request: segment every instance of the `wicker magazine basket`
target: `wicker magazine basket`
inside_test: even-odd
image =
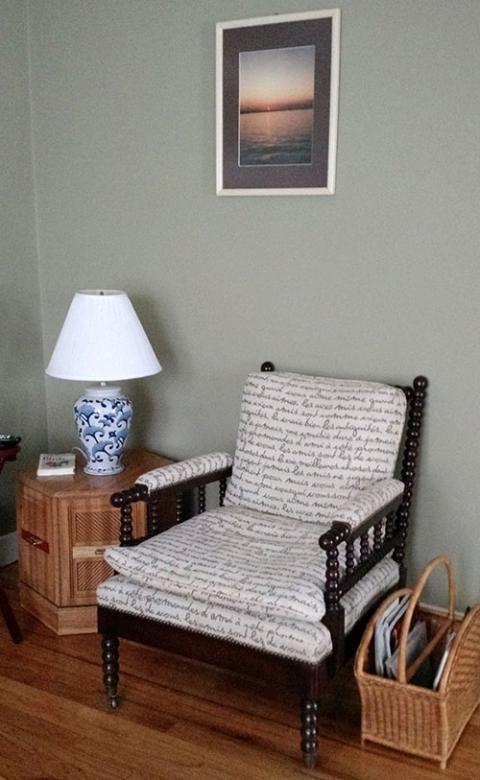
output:
[[[455,621],[455,580],[450,562],[445,556],[438,556],[426,566],[414,588],[403,588],[390,595],[375,612],[367,627],[355,659],[355,674],[362,701],[362,742],[369,740],[403,751],[439,761],[443,770],[470,717],[480,702],[480,603],[473,607],[461,622]],[[373,648],[375,627],[387,607],[397,598],[410,593],[409,603],[405,616],[399,641],[398,679],[388,679],[374,674]],[[449,608],[445,615],[434,615],[420,609],[420,597],[426,582],[432,571],[442,564],[448,571],[449,593]],[[452,627],[456,632],[438,689],[434,691],[409,682],[430,656],[441,653],[441,642]],[[416,660],[408,667],[406,662],[408,634],[414,613],[426,621],[428,634],[427,645]]]

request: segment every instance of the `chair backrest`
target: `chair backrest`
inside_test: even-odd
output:
[[[298,374],[274,372],[249,374],[244,390],[232,476],[225,497],[225,505],[239,505],[273,514],[279,514],[312,522],[324,522],[354,493],[373,482],[390,477],[394,474],[405,421],[407,403],[404,392],[400,388],[372,382],[315,377]]]

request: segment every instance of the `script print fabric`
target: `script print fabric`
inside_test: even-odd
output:
[[[150,585],[164,592],[181,594],[234,609],[240,604],[253,615],[319,621],[325,613],[323,586],[325,578],[325,554],[318,544],[319,534],[328,528],[245,509],[222,507],[202,514],[170,529],[132,548],[124,547],[106,548],[105,559],[113,569],[140,584]]]
[[[167,593],[148,585],[142,585],[120,574],[107,580],[97,588],[97,602],[101,606],[216,637],[271,653],[310,663],[318,663],[332,651],[330,632],[321,622],[310,623],[305,621],[265,616],[261,619],[247,611],[241,611],[240,605],[232,608],[196,599],[188,595]],[[342,598],[344,609],[347,632],[375,599],[398,581],[398,566],[388,558],[379,564]]]
[[[265,616],[261,619],[257,616],[235,609],[203,601],[184,595],[163,592],[150,586],[142,585],[121,575],[106,580],[97,590],[97,603],[101,606],[176,626],[186,630],[197,632],[275,654],[314,663],[332,650],[330,634],[322,623],[312,624]]]
[[[382,384],[352,380],[341,380],[276,372],[251,374],[246,381],[241,407],[240,422],[232,474],[225,499],[225,505],[240,506],[313,522],[326,522],[355,493],[372,483],[393,476],[405,420],[406,400],[402,390]]]
[[[227,453],[213,453],[199,456],[166,466],[151,470],[137,478],[136,483],[145,485],[150,491],[172,486],[189,480],[196,477],[204,476],[231,466],[232,464],[232,457]]]

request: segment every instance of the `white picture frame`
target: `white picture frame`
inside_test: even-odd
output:
[[[286,14],[216,23],[216,193],[221,196],[274,195],[331,195],[335,194],[340,50],[340,9]]]

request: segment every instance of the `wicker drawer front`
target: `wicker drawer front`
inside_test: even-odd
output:
[[[74,510],[71,514],[72,542],[73,547],[80,547],[106,545],[117,543],[120,535],[120,512],[114,508],[102,509],[83,511]],[[132,507],[132,518],[136,535],[143,535],[146,530],[144,506],[137,504]]]
[[[73,597],[82,603],[96,604],[96,588],[106,579],[112,574],[112,570],[102,557],[94,558],[76,558],[73,562],[73,588],[74,592]]]
[[[112,575],[112,570],[103,559],[104,552],[106,547],[118,544],[120,529],[120,516],[119,511],[109,506],[96,506],[92,503],[88,506],[74,506],[70,508],[71,546],[70,554],[71,558],[71,576],[69,602],[73,605],[96,605],[96,590],[99,584]],[[145,515],[143,507],[134,507],[133,516],[134,526],[138,532],[144,533],[145,523],[143,519]]]
[[[73,512],[73,537],[72,541],[74,546],[87,546],[105,544],[111,543],[119,538],[120,526],[119,512],[113,509],[112,510],[77,512]]]

